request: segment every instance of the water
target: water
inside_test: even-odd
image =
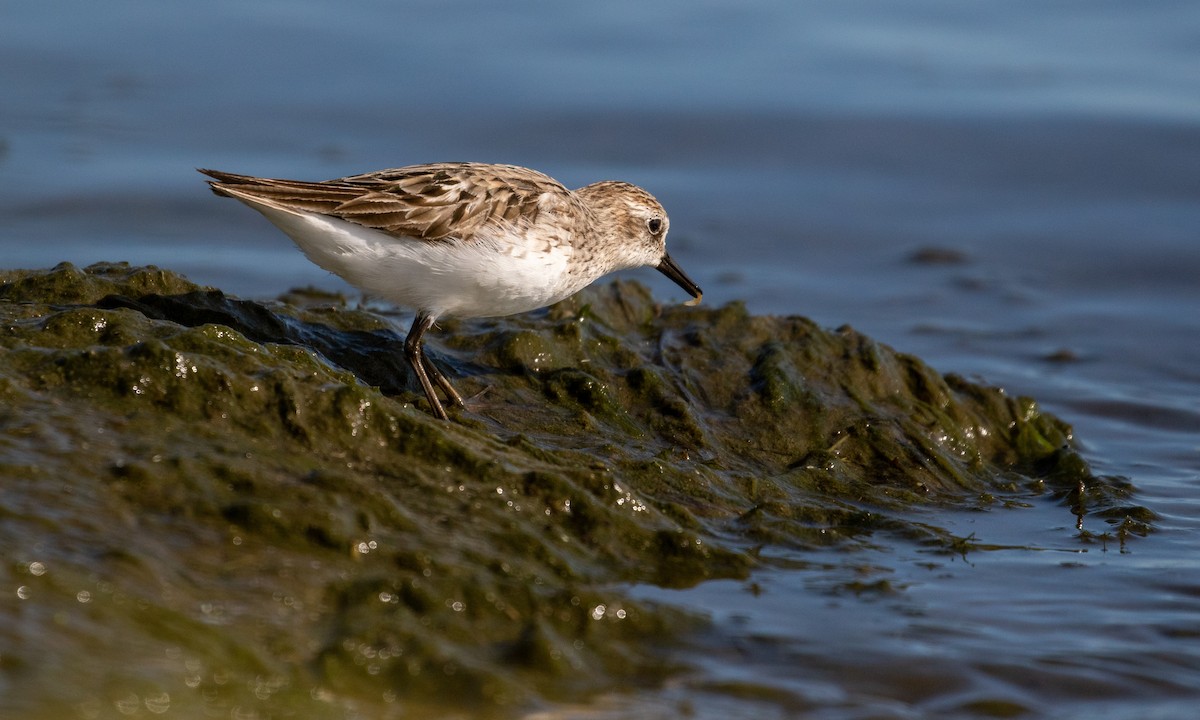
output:
[[[777,554],[747,583],[716,582],[681,592],[639,587],[634,593],[708,612],[714,625],[695,643],[694,670],[665,688],[604,698],[556,713],[573,716],[902,717],[1021,714],[1055,717],[1191,717],[1198,698],[1200,620],[1200,500],[1200,242],[1200,6],[1188,2],[996,3],[860,1],[831,3],[422,4],[367,2],[341,6],[304,2],[174,4],[133,2],[8,4],[0,34],[0,265],[22,268],[110,260],[160,264],[245,297],[268,297],[300,283],[339,288],[255,214],[208,194],[193,167],[316,179],[415,162],[458,159],[511,162],[543,169],[572,186],[610,177],[638,182],[655,191],[672,214],[671,252],[716,303],[745,299],[755,312],[808,315],[829,326],[846,323],[934,365],[1032,396],[1071,423],[1096,472],[1129,477],[1159,520],[1148,538],[1085,542],[1065,508],[1040,498],[1025,508],[973,513],[931,508],[931,521],[973,540],[961,557],[932,556],[900,539],[854,553]],[[665,280],[639,273],[665,299],[681,295]],[[1105,533],[1104,520],[1085,516],[1084,530]]]

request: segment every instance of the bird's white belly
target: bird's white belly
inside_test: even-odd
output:
[[[267,218],[292,238],[310,260],[369,294],[407,307],[424,310],[436,316],[480,317],[509,315],[540,308],[566,298],[586,285],[567,271],[571,252],[569,246],[537,241],[517,232],[473,239],[469,242],[398,238],[333,217],[259,208]]]

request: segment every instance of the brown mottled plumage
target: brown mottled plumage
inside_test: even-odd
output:
[[[217,180],[212,186],[216,192],[241,199],[251,199],[293,209],[336,217],[398,237],[436,240],[452,236],[467,240],[482,226],[502,220],[535,222],[543,196],[548,194],[565,205],[578,203],[567,189],[543,173],[516,166],[499,166],[474,163],[444,163],[385,170],[321,182],[259,178],[209,170],[200,171]],[[497,174],[496,168],[504,168],[504,175]]]

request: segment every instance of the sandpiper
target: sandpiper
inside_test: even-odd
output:
[[[435,416],[449,419],[433,388],[435,382],[456,405],[466,407],[461,396],[423,352],[423,337],[440,316],[493,317],[529,311],[563,300],[609,272],[648,265],[659,270],[699,301],[702,289],[681,270],[664,248],[670,222],[661,204],[647,191],[626,182],[602,181],[572,191],[545,174],[519,166],[472,163],[436,163],[385,170],[320,182],[262,178],[202,169],[215,193],[239,200],[259,212],[290,237],[311,261],[369,294],[417,311],[404,345],[406,357],[421,384]]]

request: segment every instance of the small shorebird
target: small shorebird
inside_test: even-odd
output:
[[[670,220],[655,197],[633,184],[615,181],[597,182],[572,191],[543,173],[517,166],[474,163],[438,163],[385,170],[321,182],[269,179],[202,169],[215,193],[234,198],[258,211],[289,236],[313,263],[336,274],[365,292],[417,311],[405,343],[405,354],[437,418],[448,419],[434,389],[435,382],[454,404],[465,407],[463,398],[423,352],[423,336],[441,316],[474,317],[502,316],[533,310],[563,300],[609,272],[648,265],[655,267],[699,301],[702,291],[676,264],[664,248]]]

